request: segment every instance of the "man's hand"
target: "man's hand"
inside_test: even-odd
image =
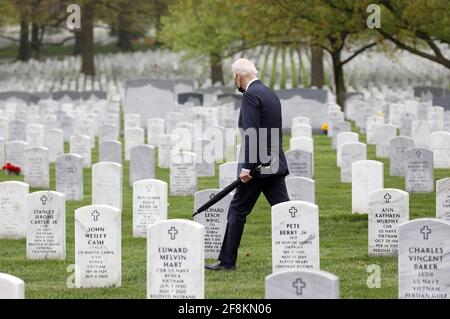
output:
[[[250,170],[244,169],[243,168],[239,176],[240,180],[244,183],[246,183],[252,179],[252,176],[250,174]]]

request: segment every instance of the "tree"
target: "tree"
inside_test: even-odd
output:
[[[323,55],[323,51],[322,47],[318,46],[311,46],[311,86],[317,87],[318,88],[322,88],[324,84],[324,74]]]
[[[237,17],[240,8],[236,5],[235,1],[225,0],[179,0],[168,7],[168,15],[161,18],[162,27],[160,35],[160,39],[165,45],[170,47],[175,50],[186,50],[190,57],[198,56],[197,57],[209,59],[210,67],[210,74],[212,83],[224,83],[222,65],[222,60],[240,51],[239,41],[244,37],[240,31],[241,22]]]
[[[378,2],[382,7],[382,28],[376,29],[384,38],[390,41],[399,48],[442,65],[450,70],[450,57],[443,54],[442,45],[450,45],[450,5],[449,1],[443,0],[416,0],[412,1],[404,0],[382,0]]]
[[[19,17],[20,29],[19,46],[17,55],[17,59],[23,61],[27,61],[30,57],[29,29],[30,15],[30,1],[26,0],[16,0],[15,2],[17,13],[18,11]]]
[[[344,72],[344,66],[358,55],[377,44],[377,40],[372,40],[373,36],[362,19],[360,13],[362,9],[363,2],[350,0],[266,0],[262,6],[259,0],[252,0],[246,1],[242,0],[243,5],[247,4],[247,10],[254,16],[258,17],[249,28],[253,33],[253,38],[259,38],[263,41],[270,43],[291,43],[295,44],[306,43],[314,47],[319,47],[329,53],[332,59],[336,101],[343,109],[345,106],[346,90]],[[343,56],[344,49],[351,52],[348,57]],[[358,46],[357,50],[348,49]]]

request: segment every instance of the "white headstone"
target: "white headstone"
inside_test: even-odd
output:
[[[275,273],[285,270],[309,269],[320,270],[319,235],[319,214],[317,205],[301,201],[288,201],[272,206],[272,272]]]
[[[398,225],[409,220],[409,194],[401,190],[389,188],[385,188],[374,191],[369,194],[368,239],[368,254],[374,256],[382,256],[397,255],[398,249]]]
[[[396,136],[397,134],[397,130],[395,126],[388,124],[385,124],[378,126],[375,131],[376,145],[376,157],[379,158],[387,158],[389,157],[390,139]]]
[[[369,211],[369,193],[384,187],[384,166],[381,162],[370,160],[363,160],[352,163],[352,213],[367,214]]]
[[[30,124],[26,126],[26,141],[29,147],[43,147],[44,145],[44,126],[43,126],[39,124]]]
[[[121,287],[121,211],[117,208],[106,205],[92,205],[90,206],[85,206],[75,210],[75,286],[79,288]]]
[[[125,129],[125,158],[126,160],[130,160],[130,151],[132,147],[139,145],[144,144],[145,135],[145,131],[141,128],[127,128],[129,129]]]
[[[441,220],[450,221],[450,178],[444,178],[436,181],[436,218]]]
[[[434,168],[440,169],[438,168],[446,169],[450,168],[450,133],[443,131],[436,131],[430,134],[430,148],[433,152]]]
[[[102,162],[92,165],[92,205],[109,205],[122,210],[122,186],[123,182],[122,177],[122,165],[110,162]]]
[[[26,201],[25,199],[29,192],[29,185],[22,182],[14,181],[9,181],[5,182],[0,182],[0,239],[5,238],[18,239],[26,237],[26,209],[25,205]]]
[[[56,169],[56,191],[65,194],[67,200],[82,200],[84,195],[83,184],[83,161],[81,156],[74,154],[64,154],[57,157],[56,160],[55,171]]]
[[[154,147],[147,145],[138,145],[131,148],[130,153],[129,176],[129,182],[131,187],[135,181],[145,179],[151,179],[155,177],[155,151]]]
[[[345,143],[354,142],[358,142],[359,140],[359,136],[357,133],[351,132],[342,132],[337,134],[336,140],[337,158],[337,165],[339,168],[341,164],[342,146]]]
[[[146,237],[148,225],[150,225],[156,222],[167,219],[168,193],[168,186],[166,182],[154,179],[145,179],[134,182],[133,187],[133,237]]]
[[[151,225],[148,228],[147,243],[147,298],[152,299],[204,299],[204,237],[205,229],[201,224],[186,220],[175,219],[173,220],[161,221]]]
[[[58,129],[51,129],[44,132],[44,146],[48,149],[49,155],[49,161],[50,163],[54,163],[56,162],[56,158],[61,155],[64,154],[64,135],[62,130]]]
[[[229,162],[219,165],[219,189],[223,189],[224,188],[236,180],[238,176],[237,173],[238,166],[238,162]]]
[[[92,162],[91,151],[91,140],[89,136],[85,135],[78,135],[70,137],[70,153],[72,154],[76,154],[82,157],[83,161],[83,166],[87,168],[91,167]]]
[[[170,194],[177,196],[184,196],[193,195],[197,190],[197,180],[196,167],[195,163],[196,161],[196,157],[194,153],[190,152],[181,152],[172,156],[170,167]]]
[[[65,259],[66,255],[66,222],[65,195],[54,191],[42,191],[29,194],[26,199],[27,233],[27,259]]]
[[[389,155],[390,159],[390,176],[400,176],[404,177],[406,169],[405,165],[406,159],[406,151],[409,149],[414,147],[414,139],[404,136],[398,136],[390,139],[390,151]]]
[[[404,299],[449,299],[450,275],[450,224],[441,220],[426,218],[405,222],[399,226],[398,279],[398,284],[399,298]]]
[[[165,123],[164,119],[160,118],[149,118],[147,121],[147,143],[152,146],[156,146],[158,145],[158,141],[161,135],[164,135],[165,131]]]
[[[227,224],[228,211],[232,198],[232,196],[228,194],[222,199],[220,201],[204,211],[198,214],[194,217],[194,221],[202,224],[205,228],[205,258],[213,258],[217,259],[219,255],[224,237]],[[207,189],[194,193],[194,211],[195,211],[212,198],[220,191],[217,189]]]
[[[285,178],[286,187],[290,201],[304,201],[309,202],[315,204],[315,181],[309,178],[303,177],[293,176],[289,176]]]
[[[367,159],[367,145],[363,143],[357,142],[348,142],[341,145],[340,179],[341,183],[352,183],[352,163],[358,161]]]
[[[48,153],[48,149],[41,147],[33,147],[31,148],[26,148],[24,154],[25,159],[24,168],[24,182],[30,185],[30,187],[45,188],[49,188],[50,183],[49,166]]]
[[[415,148],[406,150],[406,159],[405,166],[406,170],[405,175],[405,189],[407,192],[422,193],[433,192],[434,188],[434,179],[433,156],[433,152],[429,150],[425,149]]]
[[[109,140],[103,142],[99,144],[99,162],[114,162],[120,164],[122,164],[122,146],[121,142],[114,140]]]
[[[4,273],[0,273],[0,299],[25,299],[25,285],[24,281],[17,277]]]
[[[269,275],[265,280],[265,299],[339,299],[339,278],[331,273],[319,270],[297,270],[295,271],[285,271]]]

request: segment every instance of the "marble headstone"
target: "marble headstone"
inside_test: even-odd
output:
[[[272,272],[275,273],[286,270],[311,269],[316,270],[320,270],[319,237],[319,213],[317,205],[302,201],[288,201],[272,206]]]
[[[25,159],[24,162],[24,182],[30,185],[30,187],[45,188],[49,189],[50,181],[49,166],[48,153],[48,149],[43,147],[33,147],[31,148],[26,148],[24,154]]]
[[[369,211],[369,193],[384,187],[384,164],[378,161],[368,160],[363,160],[352,163],[352,213],[367,214]]]
[[[91,138],[87,135],[78,135],[70,137],[70,153],[73,154],[77,154],[82,157],[83,161],[83,166],[87,168],[91,167],[92,162],[91,149]]]
[[[65,259],[66,255],[66,220],[65,195],[54,191],[40,191],[29,194],[26,199],[27,241],[27,259]]]
[[[429,150],[417,148],[413,148],[406,151],[405,174],[405,189],[407,192],[420,193],[424,193],[433,192],[434,188],[434,179],[433,156],[433,152]]]
[[[51,129],[44,132],[44,145],[48,150],[49,163],[54,163],[56,162],[56,158],[61,155],[64,154],[64,138],[63,131],[59,129]]]
[[[122,177],[122,165],[111,162],[102,162],[92,165],[92,205],[109,205],[122,210],[122,186],[123,182]]]
[[[238,162],[226,162],[228,163],[221,164],[219,167],[219,189],[223,189],[224,188],[236,180],[238,176],[237,173],[238,166]]]
[[[396,136],[398,137],[391,138],[390,141],[389,155],[390,161],[390,176],[399,176],[404,177],[406,169],[405,167],[406,157],[406,150],[414,147],[414,139],[404,136]]]
[[[434,164],[434,168],[439,169],[450,169],[450,133],[443,131],[436,131],[430,134],[430,148],[433,153]]]
[[[168,193],[168,186],[166,182],[154,179],[145,179],[134,182],[133,187],[133,237],[146,237],[148,225],[150,225],[156,222],[167,219]]]
[[[0,273],[0,299],[25,299],[25,284],[23,280],[15,276],[3,273]]]
[[[99,144],[99,162],[113,162],[118,164],[122,164],[122,146],[121,142],[114,140],[109,140],[103,142]]]
[[[325,271],[317,270],[296,270],[294,271],[286,271],[273,274],[266,277],[265,282],[265,299],[339,299],[339,278],[333,274]]]
[[[9,181],[5,182],[0,182],[0,239],[5,238],[15,239],[26,238],[26,232],[27,228],[26,221],[26,197],[29,192],[29,185],[22,182],[14,181]]]
[[[426,218],[412,220],[399,226],[398,290],[400,299],[449,299],[450,275],[450,224],[441,220]]]
[[[312,153],[306,151],[298,150],[292,150],[285,153],[286,158],[289,170],[289,174],[292,176],[297,176],[302,177],[313,178],[312,159]]]
[[[171,195],[180,196],[186,196],[193,195],[197,190],[197,178],[195,160],[196,157],[194,153],[190,152],[180,152],[172,156],[170,167],[170,191]]]
[[[398,249],[398,228],[400,224],[409,220],[409,194],[401,190],[389,188],[385,188],[374,191],[369,194],[368,239],[368,253],[372,256],[382,256],[397,255]]]
[[[194,221],[202,224],[205,228],[205,241],[204,245],[205,251],[205,258],[218,258],[224,237],[227,221],[228,210],[232,199],[232,195],[228,194],[216,204],[194,217]],[[217,189],[204,189],[206,190],[199,191],[194,194],[194,211],[204,204],[216,195],[220,191]]]
[[[151,179],[155,177],[155,151],[154,147],[147,145],[137,145],[130,149],[129,181],[131,187],[135,181],[145,179]]]
[[[441,220],[450,221],[450,178],[444,178],[436,181],[436,218]]]
[[[367,145],[363,143],[357,142],[349,142],[341,145],[341,152],[340,175],[340,179],[341,183],[352,183],[352,163],[358,161],[367,159]]]
[[[56,160],[55,171],[56,169],[56,191],[65,194],[67,200],[82,200],[84,195],[83,184],[83,161],[81,156],[74,154],[64,154],[57,157]]]
[[[204,259],[204,237],[205,229],[201,224],[187,220],[173,219],[174,220],[161,221],[153,224],[148,227],[147,240],[147,299],[204,299],[205,280]]]
[[[285,179],[286,186],[290,201],[304,201],[309,202],[315,204],[315,181],[309,178],[304,177],[292,176],[287,176]]]
[[[96,288],[117,287],[121,287],[121,211],[117,208],[106,205],[92,205],[79,208],[75,210],[75,286],[78,288]]]

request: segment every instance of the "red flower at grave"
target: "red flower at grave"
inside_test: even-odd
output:
[[[2,170],[6,171],[8,174],[13,173],[17,175],[19,175],[21,171],[21,168],[18,166],[13,165],[10,163],[6,163],[2,168]]]

